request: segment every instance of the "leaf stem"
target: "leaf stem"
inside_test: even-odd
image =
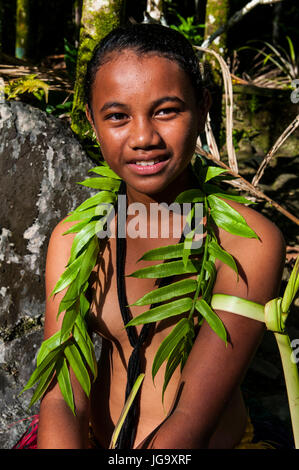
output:
[[[299,379],[298,368],[293,356],[292,348],[290,342],[288,335],[274,332],[275,337],[279,350],[282,363],[285,380],[286,385],[291,419],[294,439],[295,447],[297,450],[299,447]]]
[[[196,302],[199,296],[202,284],[203,277],[205,273],[205,264],[207,260],[208,252],[208,246],[210,239],[210,235],[208,230],[209,226],[209,219],[208,208],[207,197],[205,197],[204,200],[205,209],[205,213],[207,218],[206,224],[207,228],[207,232],[205,241],[203,258],[201,267],[199,275],[197,277],[197,286],[193,299],[192,307],[191,307],[188,318],[190,321],[193,316],[195,308]]]
[[[145,375],[146,374],[142,373],[137,378],[128,397],[122,410],[121,414],[113,432],[111,440],[109,447],[109,449],[115,449],[116,443],[120,432],[126,417],[132,404],[141,385]]]

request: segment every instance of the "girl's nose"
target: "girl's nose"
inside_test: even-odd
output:
[[[132,149],[144,149],[152,147],[160,146],[162,142],[162,139],[159,133],[153,124],[150,119],[147,119],[142,117],[142,118],[135,119],[130,127],[130,135],[129,144]]]

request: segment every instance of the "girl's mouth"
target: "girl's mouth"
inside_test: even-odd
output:
[[[169,160],[169,158],[163,159],[159,158],[155,158],[157,159],[147,160],[141,160],[134,162],[132,162],[128,163],[129,166],[135,173],[140,174],[148,175],[155,174],[162,170],[167,164]]]

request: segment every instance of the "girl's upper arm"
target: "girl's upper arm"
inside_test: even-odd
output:
[[[46,298],[45,320],[44,329],[44,339],[47,339],[61,329],[64,313],[62,311],[57,320],[57,315],[60,303],[67,289],[65,289],[52,297],[51,294],[59,278],[64,271],[69,260],[72,244],[75,234],[62,235],[75,223],[65,223],[62,221],[54,229],[50,238],[47,255],[45,276]],[[87,405],[86,396],[71,370],[71,377],[73,389],[76,400],[76,405],[82,404],[82,411]],[[57,383],[47,392],[48,398],[56,398],[63,399]]]
[[[72,224],[61,221],[54,229],[51,235],[49,242],[47,254],[45,276],[46,304],[44,334],[44,339],[46,339],[60,329],[64,315],[62,313],[57,320],[57,315],[60,302],[66,291],[65,290],[51,297],[51,293],[60,277],[64,271],[69,259],[74,234],[63,235]]]
[[[216,311],[226,328],[228,340],[227,346],[212,330],[206,322],[203,323],[194,344],[182,373],[180,386],[176,400],[176,405],[173,412],[160,428],[153,443],[158,448],[173,446],[180,448],[196,448],[207,445],[213,433],[226,406],[232,397],[234,392],[241,383],[253,355],[262,337],[264,329],[264,323],[224,311]],[[214,292],[242,297],[263,304],[277,296],[285,258],[285,251],[284,241],[278,229],[271,223],[263,218],[258,217],[257,224],[249,224],[258,234],[261,240],[251,239],[232,239],[224,248],[234,256],[237,262],[240,276],[238,282],[235,272],[224,263],[219,267]]]
[[[66,403],[62,395],[58,384],[55,378],[46,392],[41,402],[40,409],[40,416],[38,434],[38,448],[86,448],[87,444],[89,415],[89,401],[71,369],[70,374],[76,410],[76,415],[75,417]],[[52,234],[49,242],[47,255],[45,279],[46,289],[46,307],[44,333],[44,339],[46,339],[54,334],[61,328],[63,317],[63,311],[57,321],[57,315],[60,302],[66,291],[63,291],[54,296],[49,296],[58,280],[65,269],[69,259],[72,242],[74,235],[62,235],[72,225],[62,222],[57,225]]]

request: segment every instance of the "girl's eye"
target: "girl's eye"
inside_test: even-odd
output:
[[[171,117],[172,115],[176,115],[181,111],[177,108],[173,107],[167,107],[169,108],[164,108],[159,110],[156,114],[160,117],[160,116],[163,117],[163,116],[168,117],[168,116]]]
[[[123,113],[112,113],[106,116],[106,120],[119,121],[125,120],[127,117],[127,115]]]

